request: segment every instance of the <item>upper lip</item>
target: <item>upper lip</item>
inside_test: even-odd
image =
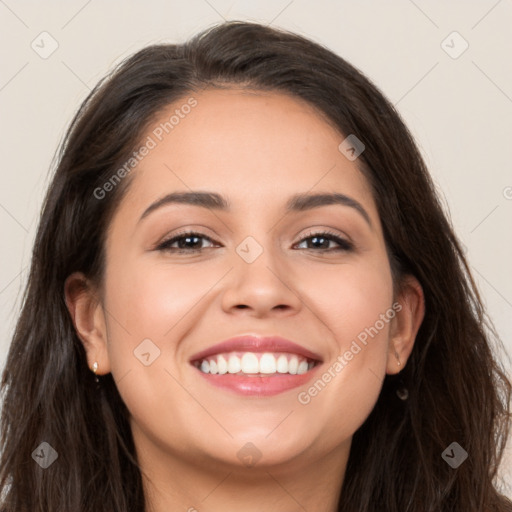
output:
[[[190,362],[204,359],[217,354],[237,351],[244,352],[280,352],[297,354],[316,361],[323,361],[321,356],[290,340],[277,336],[271,336],[263,337],[252,335],[243,335],[228,339],[212,346],[195,354],[190,358]]]

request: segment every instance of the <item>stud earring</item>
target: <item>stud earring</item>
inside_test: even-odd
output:
[[[98,362],[96,361],[93,363],[92,370],[95,376],[95,382],[98,383],[99,383],[99,379],[96,373],[98,369]]]
[[[400,380],[400,385],[396,390],[396,394],[399,399],[403,401],[407,400],[409,396],[408,388],[404,385],[402,380]],[[398,366],[402,366],[400,360],[398,352],[395,352],[395,354],[397,361]]]

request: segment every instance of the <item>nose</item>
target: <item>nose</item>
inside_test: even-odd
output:
[[[243,310],[243,314],[256,317],[264,317],[270,315],[288,316],[297,314],[303,305],[300,295],[297,289],[298,277],[277,249],[273,251],[262,246],[263,251],[254,261],[246,260],[235,251],[233,255],[233,267],[227,276],[224,284],[225,288],[222,299],[222,306],[225,312],[232,313]]]

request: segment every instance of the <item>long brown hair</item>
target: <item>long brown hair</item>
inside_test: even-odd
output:
[[[90,279],[102,284],[106,230],[131,181],[130,175],[101,200],[94,193],[135,150],[151,121],[169,104],[206,87],[242,86],[258,90],[280,91],[309,102],[344,135],[355,134],[366,145],[357,162],[373,189],[397,286],[404,275],[413,274],[423,286],[426,312],[408,363],[399,375],[387,375],[374,410],[354,435],[338,509],[347,512],[469,512],[512,511],[512,503],[497,491],[496,475],[510,427],[511,386],[495,351],[503,347],[483,307],[459,242],[438,199],[428,171],[409,132],[392,105],[360,71],[324,47],[295,34],[253,23],[227,22],[207,30],[182,45],[162,44],[146,47],[124,61],[91,92],[75,115],[57,155],[55,175],[46,195],[34,246],[29,277],[1,383],[2,397],[0,479],[0,509],[4,512],[35,512],[144,511],[146,501],[128,419],[129,413],[109,373],[97,387],[64,301],[64,281],[74,271],[84,272]],[[440,455],[454,441],[468,453],[468,459],[454,470]],[[59,456],[46,470],[36,463],[32,453],[45,441]],[[398,383],[409,388],[409,400],[399,400],[395,394]]]

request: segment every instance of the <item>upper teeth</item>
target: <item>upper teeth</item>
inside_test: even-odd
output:
[[[276,373],[303,374],[314,366],[314,362],[298,355],[285,353],[258,353],[246,352],[244,353],[234,353],[220,354],[208,357],[197,363],[196,363],[204,373],[219,374],[224,374],[228,373],[233,374],[239,373],[248,374],[274,374]]]

